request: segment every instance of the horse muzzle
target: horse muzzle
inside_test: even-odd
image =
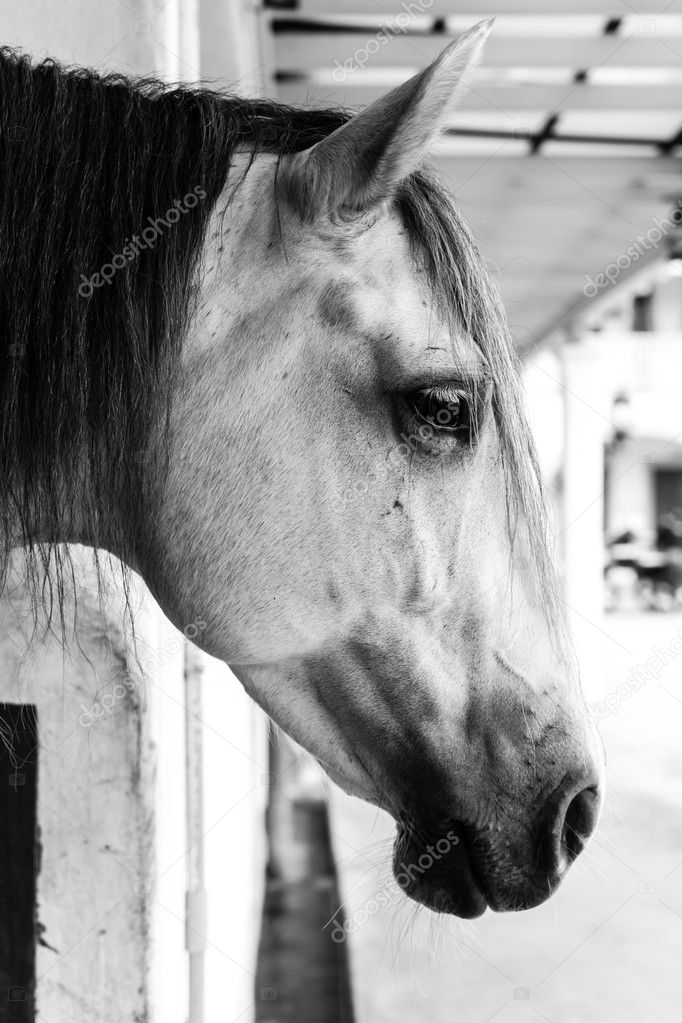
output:
[[[503,816],[484,827],[468,825],[458,821],[436,828],[410,820],[399,823],[393,858],[395,880],[409,897],[431,909],[464,918],[479,917],[488,907],[495,911],[515,911],[533,908],[549,898],[559,886],[596,827],[601,805],[599,780],[577,773],[566,776],[561,784],[545,801],[539,813],[524,827],[516,813]]]
[[[484,913],[488,903],[472,861],[471,846],[467,838],[465,825],[454,821],[447,830],[428,836],[413,826],[399,826],[393,853],[393,870],[396,881],[408,896],[433,911],[449,913],[464,918],[474,918]]]

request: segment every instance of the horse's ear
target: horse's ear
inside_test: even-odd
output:
[[[448,110],[462,89],[468,74],[476,64],[494,19],[480,22],[452,43],[423,71],[385,95],[316,145],[283,161],[278,177],[278,190],[303,218],[308,221],[342,210],[361,211],[391,195],[402,180],[417,168],[447,117]]]

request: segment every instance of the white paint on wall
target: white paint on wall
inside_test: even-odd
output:
[[[204,761],[205,884],[207,895],[207,946],[205,958],[206,994],[206,1021],[223,1020],[233,1023],[251,1023],[254,1017],[255,972],[264,889],[266,848],[264,815],[268,789],[268,755],[265,717],[245,694],[240,684],[224,664],[208,656],[204,662],[203,713],[206,724],[203,735]]]
[[[83,550],[76,548],[78,626],[76,635],[67,633],[68,648],[63,650],[54,635],[41,642],[42,619],[35,634],[30,595],[18,570],[0,601],[0,699],[7,702],[36,704],[38,721],[38,819],[41,854],[38,881],[38,920],[41,939],[37,951],[37,1004],[40,1017],[52,1021],[119,1023],[123,1019],[144,1018],[148,1002],[148,948],[152,904],[145,881],[152,871],[154,810],[151,749],[146,740],[149,691],[131,663],[130,650],[121,630],[121,601],[114,590],[102,610]],[[65,621],[74,621],[73,593],[66,592]]]
[[[256,0],[198,0],[200,19],[200,59],[202,79],[216,86],[244,96],[272,95],[276,94],[271,78],[274,61],[269,50],[272,40],[271,34],[265,30],[262,11]]]
[[[37,59],[53,56],[68,64],[95,67],[100,70],[117,70],[132,74],[149,74],[165,76],[169,67],[169,57],[165,43],[171,16],[164,5],[158,5],[152,0],[128,0],[124,3],[89,0],[69,0],[68,6],[48,0],[24,0],[20,3],[4,0],[0,6],[3,44],[23,48]]]
[[[188,968],[185,944],[185,905],[187,840],[185,816],[186,796],[185,786],[184,637],[162,614],[146,590],[139,584],[142,597],[136,620],[138,656],[149,687],[149,703],[145,742],[154,766],[150,794],[153,816],[148,825],[154,836],[149,876],[143,879],[150,898],[150,923],[149,946],[145,951],[149,981],[149,1007],[153,1021],[160,1023],[186,1023],[188,1001]]]

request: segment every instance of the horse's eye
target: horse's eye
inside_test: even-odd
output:
[[[411,403],[417,420],[427,424],[435,430],[439,432],[451,433],[460,432],[470,427],[470,408],[467,395],[449,388],[431,387],[414,393],[411,397]]]

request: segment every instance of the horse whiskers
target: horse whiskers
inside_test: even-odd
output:
[[[397,959],[406,936],[411,931],[414,926],[415,921],[420,912],[424,908],[416,902],[403,925],[398,939],[398,943],[391,964],[391,969],[394,969]]]

